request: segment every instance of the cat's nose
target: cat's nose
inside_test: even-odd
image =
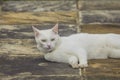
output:
[[[51,45],[47,45],[48,49],[51,49]]]

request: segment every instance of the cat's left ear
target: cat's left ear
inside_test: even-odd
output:
[[[58,34],[58,22],[52,29],[52,31]]]

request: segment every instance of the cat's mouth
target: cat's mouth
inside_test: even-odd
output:
[[[54,50],[51,49],[49,50],[48,51],[48,52],[52,52]]]
[[[48,51],[51,52],[54,50],[51,48],[49,48]]]
[[[50,47],[42,47],[45,52],[51,52],[55,49],[54,48]]]
[[[48,52],[52,52],[54,50],[51,48],[46,48],[47,53]]]

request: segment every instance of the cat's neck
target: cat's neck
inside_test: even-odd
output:
[[[59,35],[57,43],[55,44],[57,44],[55,48],[56,49],[59,47],[62,41],[60,36]]]

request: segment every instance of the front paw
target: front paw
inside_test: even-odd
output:
[[[80,68],[83,68],[88,67],[88,64],[78,64]]]
[[[71,64],[72,68],[79,68],[79,66],[76,62],[76,64]]]
[[[78,61],[77,57],[73,56],[72,55],[69,59],[69,63],[72,67],[73,68],[79,68]]]

